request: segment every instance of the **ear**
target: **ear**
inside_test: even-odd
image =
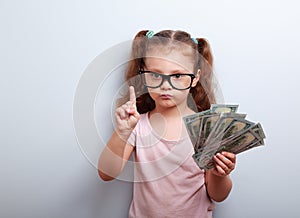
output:
[[[199,81],[200,79],[201,71],[199,68],[197,72],[195,75],[195,77],[192,83],[192,87],[195,87]]]

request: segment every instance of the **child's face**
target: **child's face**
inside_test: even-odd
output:
[[[174,51],[166,53],[161,51],[159,52],[155,52],[147,53],[147,58],[145,58],[145,66],[144,70],[150,71],[165,75],[184,74],[194,74],[194,63],[190,56],[183,55],[181,51]],[[187,103],[187,97],[189,93],[189,89],[181,90],[174,89],[169,81],[173,82],[173,86],[177,86],[176,81],[178,79],[173,77],[174,79],[168,81],[167,79],[164,80],[160,87],[154,88],[148,88],[149,93],[152,98],[155,102],[157,107],[164,109],[175,107],[186,107]],[[190,87],[194,87],[197,83],[199,79],[199,73],[197,73],[195,78],[188,77],[192,82]],[[188,86],[189,81],[187,81]]]

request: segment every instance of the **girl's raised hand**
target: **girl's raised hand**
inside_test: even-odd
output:
[[[131,86],[129,88],[130,97],[129,101],[118,108],[117,108],[115,112],[116,122],[116,130],[120,137],[123,138],[128,138],[132,131],[136,125],[139,119],[140,115],[137,110],[136,103],[136,98],[134,88],[135,87]]]
[[[211,169],[214,174],[220,176],[226,176],[228,175],[234,170],[236,161],[236,155],[232,153],[223,151],[224,152],[218,153],[214,156],[214,160],[216,164],[216,166],[212,169]]]

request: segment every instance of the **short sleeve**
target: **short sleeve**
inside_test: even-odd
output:
[[[135,147],[136,145],[136,134],[137,136],[136,131],[137,126],[136,126],[129,137],[127,141],[128,143]]]
[[[130,144],[135,147],[136,145],[140,143],[140,138],[142,134],[140,133],[146,131],[147,133],[149,132],[148,128],[149,128],[147,119],[148,117],[148,113],[144,113],[146,114],[141,114],[140,118],[137,124],[133,130],[127,141]]]

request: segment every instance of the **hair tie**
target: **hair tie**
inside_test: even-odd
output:
[[[153,37],[154,35],[154,31],[150,30],[146,33],[147,38],[149,39]]]
[[[198,43],[197,39],[192,37],[191,39],[193,40],[195,44],[199,44]]]

